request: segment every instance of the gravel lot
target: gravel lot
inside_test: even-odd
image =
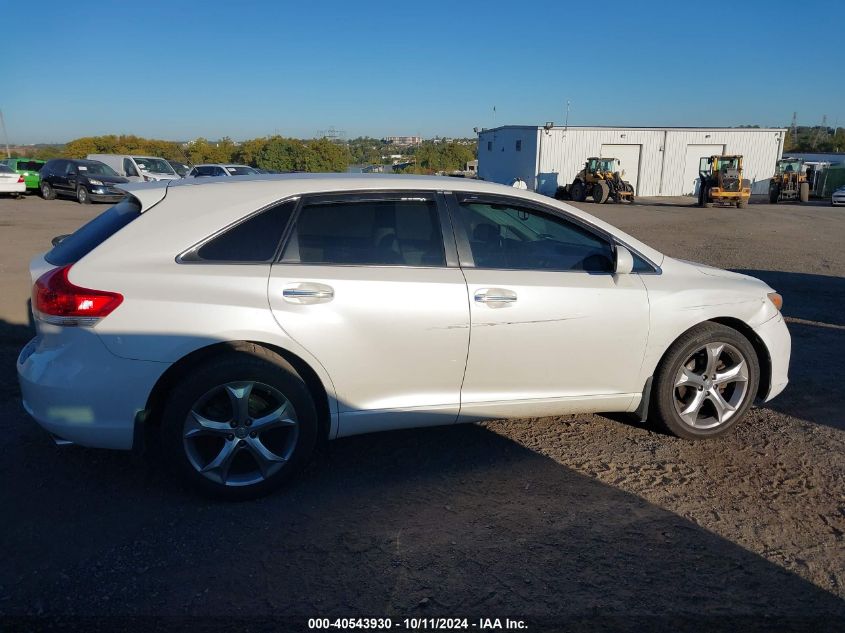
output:
[[[511,421],[370,435],[332,442],[295,483],[267,499],[239,504],[211,503],[174,484],[156,464],[127,454],[54,446],[20,407],[14,364],[19,349],[31,335],[27,321],[28,259],[49,246],[50,237],[70,231],[106,207],[32,198],[0,201],[0,475],[4,528],[0,533],[0,629],[40,627],[44,620],[13,619],[39,616],[95,629],[104,622],[129,630],[163,622],[188,626],[184,616],[242,617],[244,626],[305,630],[308,616],[525,617],[533,630],[654,629],[842,630],[845,625],[845,367],[845,211],[820,204],[751,204],[746,210],[694,208],[687,199],[643,201],[634,207],[584,204],[585,208],[671,255],[751,273],[782,292],[794,345],[790,387],[770,405],[752,410],[746,422],[726,439],[694,444],[655,433],[624,417],[582,416]],[[76,620],[73,616],[139,616],[131,620]],[[225,622],[206,618],[208,628]]]

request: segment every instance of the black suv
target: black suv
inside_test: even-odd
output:
[[[116,202],[122,199],[127,193],[115,188],[115,185],[130,182],[125,178],[120,176],[112,169],[100,161],[75,159],[55,159],[47,162],[41,169],[40,191],[43,198],[49,200],[54,199],[58,195],[74,197],[80,203],[89,203],[93,201]]]

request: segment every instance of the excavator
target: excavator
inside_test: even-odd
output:
[[[700,181],[698,205],[702,207],[711,207],[715,204],[731,206],[735,205],[739,209],[747,206],[751,193],[751,184],[749,180],[743,178],[742,155],[715,155],[708,157],[701,157],[699,171]]]
[[[776,166],[776,172],[770,181],[769,190],[769,202],[775,204],[783,200],[797,200],[804,202],[809,202],[810,186],[807,176],[807,169],[802,159],[785,158],[777,161]]]
[[[591,157],[586,160],[585,166],[575,177],[571,185],[564,187],[559,187],[555,195],[556,199],[570,199],[574,201],[583,202],[590,196],[594,202],[601,204],[611,200],[616,203],[623,201],[634,203],[634,190],[630,182],[622,180],[618,167],[620,163],[619,159]]]

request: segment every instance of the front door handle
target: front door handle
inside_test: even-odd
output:
[[[517,301],[517,293],[511,290],[500,288],[484,288],[476,291],[474,298],[475,302],[490,304],[495,304],[512,303]]]
[[[317,283],[293,283],[284,288],[282,293],[284,300],[290,303],[301,304],[308,304],[323,303],[331,301],[334,297],[334,291],[332,287],[325,284]]]

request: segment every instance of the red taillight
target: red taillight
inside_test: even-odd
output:
[[[76,286],[69,281],[68,276],[71,265],[48,271],[38,279],[33,288],[33,311],[41,320],[58,325],[72,326],[79,325],[93,325],[100,319],[108,315],[123,302],[123,296],[117,293],[84,288]]]
[[[23,176],[19,176],[18,183],[23,183],[25,182]]]

